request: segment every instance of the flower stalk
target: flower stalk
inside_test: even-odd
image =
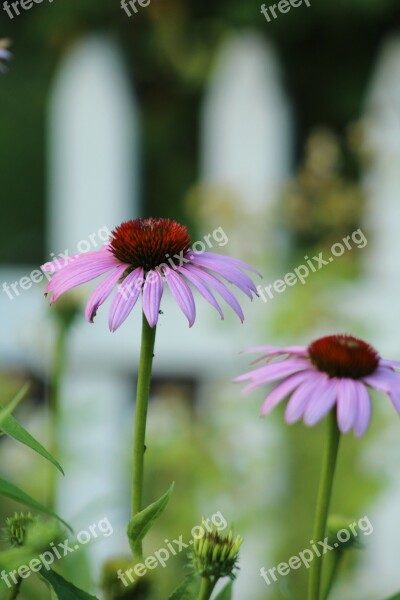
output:
[[[147,417],[154,350],[156,331],[156,327],[151,328],[144,313],[143,312],[142,325],[142,332],[140,358],[138,374],[135,417],[133,460],[132,497],[132,517],[136,516],[142,509],[143,493],[144,464],[145,442]],[[136,547],[138,560],[143,557],[142,544],[140,541]]]
[[[340,432],[337,423],[336,414],[335,410],[331,410],[328,417],[328,435],[324,451],[321,475],[315,517],[313,538],[316,542],[324,540],[327,526],[327,522],[332,491],[340,439]],[[308,600],[320,600],[322,569],[323,564],[322,557],[314,559],[310,566]]]
[[[206,578],[202,578],[202,582],[199,594],[199,596],[198,600],[209,600],[214,589],[216,584],[216,581],[210,581],[212,580]]]

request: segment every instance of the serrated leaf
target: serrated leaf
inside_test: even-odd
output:
[[[201,585],[201,578],[197,574],[193,573],[188,575],[185,579],[179,586],[171,595],[168,600],[197,600]]]
[[[29,390],[30,384],[26,383],[17,394],[13,399],[6,407],[1,409],[0,416],[0,426],[12,413],[25,396],[28,390]]]
[[[58,600],[99,600],[96,596],[91,595],[75,586],[60,575],[54,571],[42,569],[40,572],[40,576],[48,582],[54,591]]]
[[[47,514],[58,519],[62,523],[69,529],[71,530],[71,527],[62,519],[55,513],[39,502],[34,499],[26,493],[16,486],[10,482],[0,477],[0,495],[8,497]]]
[[[220,592],[215,598],[215,600],[231,600],[232,598],[233,583],[229,582]]]
[[[58,462],[28,431],[10,414],[6,414],[3,420],[0,424],[0,429],[7,435],[32,449],[50,462],[64,475],[63,469]],[[8,407],[2,410],[8,410]],[[0,412],[0,420],[2,414]]]
[[[127,532],[130,545],[133,553],[136,553],[137,544],[141,542],[154,523],[161,515],[164,511],[168,503],[174,488],[174,484],[173,482],[166,493],[156,501],[148,506],[143,510],[132,518],[128,524],[128,528]]]

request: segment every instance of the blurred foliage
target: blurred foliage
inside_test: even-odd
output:
[[[153,0],[148,7],[129,19],[117,0],[69,0],[38,5],[11,20],[3,16],[0,35],[12,38],[14,59],[6,77],[1,80],[0,130],[3,168],[0,175],[0,185],[8,208],[0,248],[1,261],[14,263],[39,262],[45,258],[44,238],[46,191],[46,110],[49,92],[59,61],[70,46],[88,32],[107,32],[121,43],[126,58],[133,90],[138,98],[142,119],[144,215],[152,213],[186,220],[182,201],[186,192],[198,179],[198,130],[201,101],[216,52],[226,36],[234,31],[252,28],[275,43],[283,64],[286,87],[295,107],[297,126],[297,147],[301,149],[305,137],[317,123],[325,122],[338,131],[361,113],[365,93],[379,49],[386,35],[397,30],[400,23],[400,6],[396,0],[315,0],[309,9],[299,9],[268,25],[260,13],[260,0],[222,0],[217,3],[207,0]]]

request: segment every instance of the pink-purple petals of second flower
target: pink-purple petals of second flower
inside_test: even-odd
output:
[[[371,418],[371,401],[368,389],[373,388],[388,395],[396,411],[400,414],[400,374],[394,370],[400,368],[400,362],[382,359],[377,355],[377,364],[373,373],[360,377],[332,376],[318,369],[310,359],[309,347],[302,346],[277,347],[273,346],[260,346],[247,349],[246,353],[261,352],[262,356],[254,362],[258,363],[265,360],[266,364],[236,378],[234,382],[248,382],[242,393],[246,394],[269,383],[279,382],[267,395],[262,405],[261,415],[267,415],[286,398],[288,398],[285,413],[285,421],[290,424],[302,419],[306,425],[313,426],[336,406],[338,427],[342,433],[347,433],[352,429],[357,437],[362,436],[368,428]],[[351,336],[329,336],[338,337],[356,339]]]

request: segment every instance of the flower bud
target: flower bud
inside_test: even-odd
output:
[[[212,529],[206,532],[203,528],[201,537],[196,537],[193,541],[193,551],[190,555],[195,569],[200,576],[214,582],[223,577],[228,576],[233,580],[235,576],[234,571],[237,567],[239,548],[244,540],[238,535],[234,540],[232,531],[229,531],[228,536],[222,536],[219,532]]]

